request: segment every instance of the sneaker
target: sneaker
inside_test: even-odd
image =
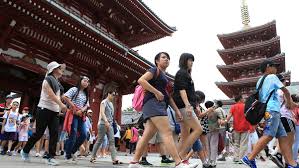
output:
[[[63,156],[64,155],[64,151],[60,151],[60,155]]]
[[[293,166],[286,164],[286,168],[299,168],[299,167],[298,163],[296,166]]]
[[[138,163],[141,165],[148,166],[152,166],[154,165],[150,163],[146,160],[142,160]]]
[[[6,153],[3,149],[1,152],[1,155],[5,155]]]
[[[226,161],[226,158],[224,157],[220,157],[222,158],[218,158],[217,161]]]
[[[175,166],[175,168],[195,168],[200,164],[187,164],[182,161],[182,162]]]
[[[272,155],[270,156],[270,160],[274,162],[279,168],[284,168],[284,164],[282,159],[282,155],[280,153],[276,153],[278,154]]]
[[[28,162],[30,161],[29,157],[29,153],[25,153],[22,149],[20,153],[21,155],[21,157],[23,161]]]
[[[50,159],[46,159],[46,164],[54,166],[60,165],[58,164],[60,163],[53,158],[48,158]]]
[[[244,164],[250,167],[251,168],[257,168],[255,160],[249,160],[247,156],[244,156],[241,160],[243,163]]]
[[[162,158],[161,163],[167,164],[176,162],[173,160],[171,160],[168,158],[164,159],[163,160]]]
[[[12,152],[11,151],[7,151],[7,155],[10,156],[12,156]]]
[[[72,160],[74,159],[72,158],[68,159],[65,159],[65,163],[70,164],[77,164],[77,161],[76,160]]]
[[[45,152],[42,158],[47,159],[49,158],[48,152]]]
[[[36,153],[35,157],[41,157],[42,155],[40,153]]]
[[[138,162],[134,163],[135,162],[130,162],[129,166],[127,167],[130,168],[143,168],[143,166],[141,166]]]
[[[14,156],[18,155],[17,154],[17,151],[13,151],[12,154]]]

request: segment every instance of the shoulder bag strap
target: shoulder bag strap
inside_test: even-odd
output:
[[[171,109],[170,108],[171,107],[168,107],[170,111],[170,112],[172,119],[176,125],[176,121],[174,117]]]
[[[266,104],[268,103],[271,97],[275,91],[275,88],[274,91],[273,89],[267,99]]]
[[[258,92],[261,88],[263,84],[265,79],[267,76],[268,75],[264,75],[257,89]]]

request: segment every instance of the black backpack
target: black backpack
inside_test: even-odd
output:
[[[267,75],[264,75],[259,85],[257,90],[251,95],[246,99],[245,104],[245,109],[244,111],[246,120],[252,125],[255,125],[259,123],[262,119],[264,117],[267,106],[267,104],[275,90],[271,91],[271,92],[265,103],[260,102],[259,99],[259,92]]]

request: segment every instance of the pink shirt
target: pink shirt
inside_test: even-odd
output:
[[[19,137],[23,137],[28,136],[28,132],[30,123],[26,122],[21,122],[20,126],[19,127]]]
[[[297,107],[293,109],[293,113],[295,118],[296,124],[298,127],[299,125],[299,108]]]

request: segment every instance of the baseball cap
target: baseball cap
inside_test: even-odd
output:
[[[55,61],[50,62],[47,66],[47,75],[53,72],[53,70],[59,67],[62,67],[60,68],[65,69],[66,65],[64,64],[60,64]]]
[[[277,67],[281,64],[279,63],[277,63],[270,60],[266,60],[262,62],[260,66],[261,73],[262,71],[264,73],[265,72],[267,67],[273,66]]]

